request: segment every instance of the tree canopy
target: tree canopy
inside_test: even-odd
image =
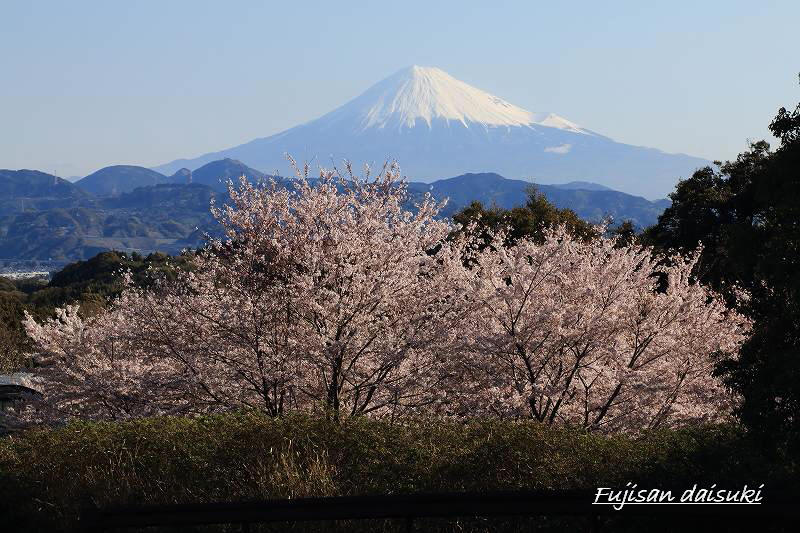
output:
[[[478,225],[475,229],[486,243],[491,239],[490,234],[503,230],[506,235],[506,244],[511,244],[522,238],[530,238],[539,243],[543,243],[548,230],[563,225],[572,236],[585,240],[597,237],[597,229],[591,224],[583,220],[572,209],[560,209],[547,200],[544,194],[539,193],[535,186],[531,185],[527,191],[527,200],[524,206],[508,209],[492,206],[487,208],[481,202],[473,202],[453,216],[453,220],[465,228],[473,224]]]
[[[735,302],[738,288],[746,289],[751,296],[737,306],[754,320],[753,335],[743,347],[739,360],[730,360],[721,368],[730,384],[743,394],[744,401],[739,410],[742,420],[772,443],[786,444],[791,449],[800,449],[800,292],[800,104],[792,112],[782,107],[770,125],[770,130],[781,142],[774,152],[766,141],[755,142],[734,160],[698,170],[691,178],[680,182],[671,197],[673,203],[663,214],[656,225],[645,232],[645,239],[659,247],[689,249],[701,242],[704,247],[697,271],[703,281],[727,294],[729,302]]]
[[[53,274],[49,281],[40,278],[12,279],[0,277],[0,372],[11,372],[29,365],[30,361],[26,354],[30,347],[22,325],[25,311],[41,319],[53,316],[56,309],[68,304],[77,304],[84,316],[95,314],[105,307],[109,300],[119,295],[123,289],[123,273],[131,271],[133,283],[146,285],[161,277],[174,277],[176,269],[186,268],[189,262],[187,255],[173,257],[162,253],[155,253],[144,256],[137,253],[128,254],[124,252],[109,251],[98,254],[90,259],[69,264],[60,271]]]

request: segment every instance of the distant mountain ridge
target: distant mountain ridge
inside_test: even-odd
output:
[[[560,184],[541,184],[561,189],[574,190],[603,190],[610,191],[614,189],[596,183],[581,181],[573,181],[568,183]]]
[[[111,196],[128,192],[138,187],[151,186],[169,182],[168,178],[162,174],[144,167],[129,165],[115,165],[103,168],[75,182],[76,186],[96,196]]]
[[[435,198],[440,199],[449,198],[443,215],[450,216],[473,201],[479,201],[487,207],[495,206],[508,209],[517,206],[524,205],[529,188],[533,187],[559,208],[570,208],[586,221],[599,222],[609,219],[616,223],[630,219],[637,227],[641,228],[654,224],[660,214],[669,202],[668,200],[653,202],[643,198],[612,190],[596,184],[583,182],[561,185],[542,185],[520,180],[508,179],[496,173],[468,173],[457,177],[436,181],[430,184],[410,183],[409,189],[418,193],[429,192]]]
[[[655,149],[620,143],[553,113],[528,111],[456,79],[438,68],[413,66],[402,70],[377,83],[344,105],[316,119],[270,136],[256,139],[241,145],[187,159],[178,159],[154,169],[167,174],[183,167],[195,169],[213,160],[231,157],[262,171],[286,169],[285,153],[289,153],[299,161],[339,162],[345,159],[379,165],[389,158],[402,163],[404,174],[414,181],[430,182],[445,176],[494,171],[511,178],[542,182],[586,181],[601,184],[612,189],[648,198],[661,198],[671,192],[678,180],[709,164],[707,160],[683,154],[671,154]]]
[[[89,206],[93,204],[92,196],[71,182],[47,173],[29,169],[14,170],[0,169],[0,216],[29,209],[40,210],[63,206]]]
[[[169,182],[132,188],[143,177],[150,180],[151,175],[126,166],[117,174],[119,167],[106,167],[106,172],[91,174],[106,178],[107,182],[98,189],[109,192],[108,183],[112,183],[114,193],[97,197],[76,185],[40,171],[0,171],[0,227],[0,259],[29,260],[67,260],[86,259],[101,251],[112,249],[127,251],[179,253],[180,249],[202,245],[206,231],[214,231],[215,225],[208,209],[212,197],[220,205],[228,199],[223,183],[244,173],[252,182],[266,176],[236,160],[223,160],[211,163],[193,172],[180,172],[171,177],[161,176]],[[653,202],[592,183],[582,182],[554,185],[537,185],[526,181],[508,179],[496,173],[472,173],[427,183],[409,182],[409,207],[428,191],[438,200],[449,199],[442,216],[449,217],[473,201],[479,201],[485,205],[509,208],[525,204],[528,187],[534,186],[558,207],[572,209],[582,218],[596,222],[610,217],[615,222],[630,219],[640,228],[653,224],[670,201],[664,200]],[[277,178],[279,182],[289,185],[291,180]],[[124,182],[126,176],[131,178],[132,183]]]
[[[175,254],[188,247],[195,247],[202,244],[204,231],[213,227],[214,222],[209,210],[210,199],[219,194],[209,187],[199,184],[159,184],[154,186],[142,187],[121,195],[96,198],[91,207],[73,207],[68,205],[42,210],[28,210],[0,218],[0,260],[57,260],[68,261],[89,258],[104,250],[137,251],[147,253],[157,251]]]
[[[226,184],[228,179],[236,180],[243,175],[252,181],[260,179],[266,176],[261,172],[251,168],[236,160],[228,158],[208,163],[194,171],[184,168],[179,169],[172,175],[168,176],[144,167],[131,165],[116,165],[105,167],[77,181],[73,185],[97,197],[116,196],[131,192],[138,188],[174,183],[186,184],[195,183],[206,185],[224,193],[227,188]]]
[[[208,186],[221,192],[227,191],[227,183],[229,179],[238,184],[238,179],[242,176],[247,177],[251,182],[255,182],[264,178],[266,175],[259,171],[251,168],[239,161],[229,158],[211,162],[196,170],[191,173],[191,179],[193,184],[200,184]]]

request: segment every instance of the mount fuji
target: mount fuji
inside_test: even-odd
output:
[[[290,154],[299,162],[307,161],[318,166],[340,165],[343,159],[375,166],[393,158],[400,163],[404,174],[412,180],[427,182],[468,172],[496,172],[505,176],[540,183],[560,183],[578,180],[600,184],[621,191],[650,198],[663,197],[671,191],[679,178],[688,176],[697,168],[707,165],[709,161],[683,154],[670,154],[656,149],[623,144],[578,125],[554,113],[530,112],[454,78],[438,68],[413,66],[395,73],[344,105],[317,119],[271,136],[257,139],[242,145],[190,159],[180,159],[154,169],[169,175],[186,166],[193,170],[211,161],[232,158],[268,173],[287,169],[286,153]]]

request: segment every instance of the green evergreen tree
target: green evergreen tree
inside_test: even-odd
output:
[[[564,225],[573,236],[587,240],[597,236],[597,230],[593,225],[583,220],[571,209],[559,209],[532,185],[527,190],[527,200],[525,206],[506,209],[495,207],[486,208],[479,202],[473,202],[453,216],[453,220],[465,227],[473,223],[477,224],[476,231],[484,236],[484,241],[488,241],[488,233],[503,230],[508,230],[507,241],[512,243],[523,237],[529,237],[538,242],[544,242],[545,231],[549,228]]]
[[[754,320],[753,335],[743,347],[739,358],[722,364],[719,370],[726,375],[729,384],[742,393],[744,401],[738,413],[746,424],[782,453],[800,452],[800,300],[800,104],[791,112],[782,107],[769,127],[773,135],[781,140],[779,148],[773,152],[765,141],[754,143],[734,161],[718,165],[719,169],[705,168],[698,171],[690,178],[680,182],[671,196],[673,203],[660,218],[658,224],[645,231],[645,239],[652,244],[666,248],[692,248],[702,241],[704,248],[697,275],[704,281],[727,295],[731,304],[735,303],[735,286],[747,289],[751,295],[749,301],[737,304]]]

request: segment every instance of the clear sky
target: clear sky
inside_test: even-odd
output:
[[[529,110],[555,112],[583,126],[623,142],[716,159],[731,158],[746,147],[747,139],[769,138],[767,126],[779,106],[793,106],[799,101],[800,1],[576,2],[497,1],[301,2],[167,0],[149,1],[82,1],[0,0],[0,168],[34,168],[64,176],[84,175],[109,164],[155,165],[236,145],[305,122],[335,108],[383,78],[408,65],[438,66],[453,76]]]

